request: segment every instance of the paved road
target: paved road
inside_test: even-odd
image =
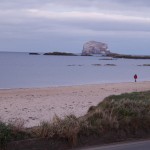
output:
[[[150,140],[146,140],[144,141],[132,142],[126,143],[116,144],[105,146],[90,147],[86,148],[76,149],[79,150],[150,150]]]

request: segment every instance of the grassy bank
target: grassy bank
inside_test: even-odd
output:
[[[26,129],[19,125],[17,126],[11,125],[7,125],[1,122],[0,123],[0,145],[1,149],[6,146],[8,142],[12,141],[35,138],[46,138],[55,139],[55,143],[57,144],[57,140],[63,139],[69,144],[73,146],[77,145],[81,145],[90,144],[98,142],[108,142],[124,140],[130,138],[138,138],[148,136],[150,137],[150,91],[145,92],[136,92],[127,94],[127,93],[116,96],[110,96],[104,99],[104,101],[95,106],[90,107],[86,115],[78,118],[73,115],[67,116],[63,119],[56,116],[54,117],[53,122],[49,123],[50,122],[42,122],[40,126],[29,129]]]

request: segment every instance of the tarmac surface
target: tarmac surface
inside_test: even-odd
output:
[[[145,140],[143,141],[138,141],[125,143],[115,144],[103,146],[98,146],[90,147],[78,149],[75,150],[150,150],[150,140]]]

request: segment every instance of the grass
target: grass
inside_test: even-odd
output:
[[[119,95],[113,95],[106,98],[100,103],[96,106],[91,106],[88,111],[86,115],[78,118],[73,115],[67,116],[63,119],[59,118],[60,117],[55,116],[52,122],[42,122],[40,126],[29,129],[27,129],[10,125],[6,125],[1,122],[0,125],[0,147],[4,147],[10,141],[31,138],[53,138],[57,140],[62,138],[67,140],[72,146],[76,145],[79,141],[78,139],[83,136],[88,137],[95,135],[101,138],[103,138],[105,134],[112,132],[119,138],[123,136],[128,138],[131,135],[138,135],[142,133],[150,136],[150,91],[145,92],[141,92],[127,93]]]
[[[11,131],[12,132],[9,126],[5,125],[4,123],[0,122],[0,148],[5,148],[5,147],[7,143],[8,142],[9,142],[11,138],[11,133],[12,135]]]
[[[73,115],[69,115],[71,116],[67,116],[63,119],[59,118],[60,117],[55,116],[52,123],[46,122],[42,122],[40,126],[35,129],[37,130],[34,130],[34,133],[36,137],[52,137],[50,138],[55,137],[64,138],[68,140],[72,145],[75,145],[77,140],[77,136],[79,132],[80,128],[80,123],[78,119]]]
[[[27,139],[32,137],[31,132],[28,132],[28,130],[24,128],[23,128],[22,124],[19,123],[21,122],[15,122],[7,124],[4,123],[0,121],[0,150],[2,150],[6,148],[7,143],[11,142],[12,141],[22,140]]]
[[[111,131],[111,129],[121,130],[125,130],[130,133],[134,133],[139,131],[137,130],[141,130],[145,131],[149,130],[150,132],[150,93],[149,91],[147,92],[140,92],[138,93],[136,92],[128,94],[123,94],[116,96],[110,96],[104,99],[104,101],[100,103],[95,107],[94,108],[90,108],[88,113],[87,115],[87,119],[97,121],[101,116],[101,120],[102,122],[98,125],[101,125],[104,131],[107,125]],[[106,125],[105,123],[106,121]]]

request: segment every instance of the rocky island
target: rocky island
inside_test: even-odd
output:
[[[64,52],[47,52],[49,53],[44,53],[44,55],[51,55],[64,56],[78,56],[76,54]]]
[[[123,54],[113,53],[109,51],[108,46],[106,43],[94,41],[90,41],[86,42],[83,46],[82,54],[80,55],[85,56],[89,56],[98,55],[110,57],[112,58],[108,58],[114,60],[113,58],[116,58],[114,59],[118,58],[133,59],[150,59],[150,55],[131,55]]]
[[[61,52],[57,51],[44,53],[43,55],[47,55],[64,56],[92,56],[94,55],[105,56],[107,57],[99,60],[116,60],[117,58],[132,59],[150,59],[150,55],[134,55],[122,54],[114,53],[110,51],[107,44],[102,42],[94,41],[89,41],[83,44],[83,48],[81,54],[82,55],[78,54],[65,52]],[[30,55],[41,55],[38,53],[32,52],[30,53],[28,54]]]
[[[110,52],[108,48],[108,45],[105,43],[94,41],[88,41],[90,42],[86,42],[83,46],[82,55],[86,55],[85,56],[89,55],[98,54],[105,55],[110,54]]]

